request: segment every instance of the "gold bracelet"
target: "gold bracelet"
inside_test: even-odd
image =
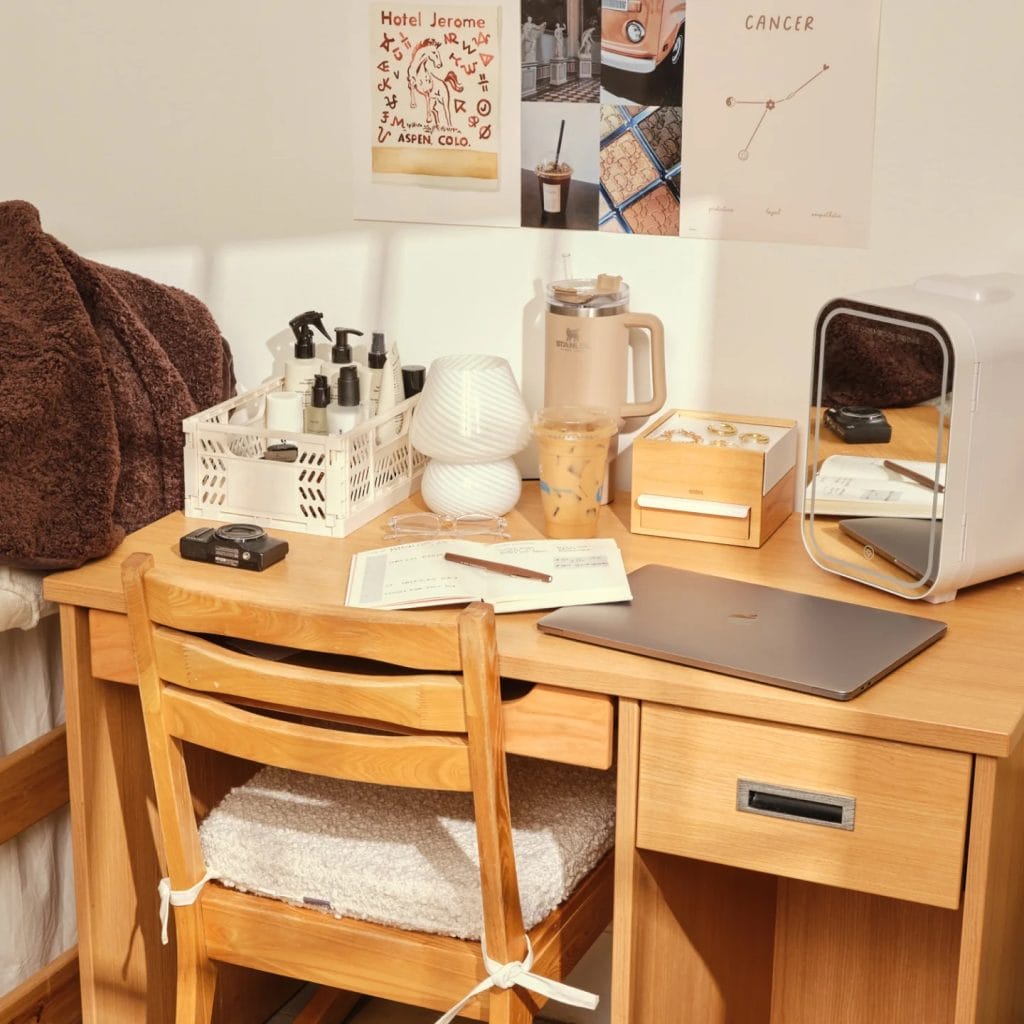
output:
[[[716,435],[731,436],[737,434],[737,428],[733,424],[721,421],[708,423],[706,428],[708,432]]]
[[[739,436],[740,442],[747,443],[755,443],[761,445],[767,445],[770,440],[769,436],[760,432],[746,432]]]
[[[671,428],[664,431],[658,438],[676,442],[688,444],[703,444],[703,437],[690,430],[683,428]]]

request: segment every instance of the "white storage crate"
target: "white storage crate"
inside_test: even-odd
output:
[[[390,411],[343,434],[328,435],[269,431],[262,425],[230,424],[231,413],[242,409],[257,411],[266,405],[266,394],[283,388],[284,378],[276,378],[246,393],[183,420],[185,511],[186,516],[233,522],[247,522],[282,530],[343,537],[418,490],[427,458],[414,450],[409,441],[409,428],[419,396],[409,398]],[[294,463],[263,459],[268,445],[281,441],[295,444],[299,453]]]

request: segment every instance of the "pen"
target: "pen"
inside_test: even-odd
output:
[[[909,468],[889,460],[883,460],[883,466],[892,471],[926,487],[935,489],[937,493],[944,493],[944,485],[933,480],[928,477]]]
[[[543,582],[551,582],[551,575],[531,569],[508,564],[490,561],[453,553],[447,551],[444,556],[447,561],[479,568],[505,575],[539,580]]]

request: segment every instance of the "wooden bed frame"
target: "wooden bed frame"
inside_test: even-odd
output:
[[[0,843],[6,842],[68,802],[68,776],[65,726],[61,725],[0,759]],[[0,996],[0,1024],[79,1024],[82,1018],[79,982],[77,947],[71,947],[12,991]]]

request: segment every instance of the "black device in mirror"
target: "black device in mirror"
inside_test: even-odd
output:
[[[908,597],[922,597],[937,577],[954,371],[953,347],[943,327],[929,318],[853,300],[837,299],[825,306],[817,320],[807,450],[807,469],[803,527],[805,542],[815,561],[832,571]],[[851,525],[861,520],[901,520],[900,528],[882,532],[897,539],[894,546],[867,543]],[[916,556],[905,558],[900,544],[912,546]]]

